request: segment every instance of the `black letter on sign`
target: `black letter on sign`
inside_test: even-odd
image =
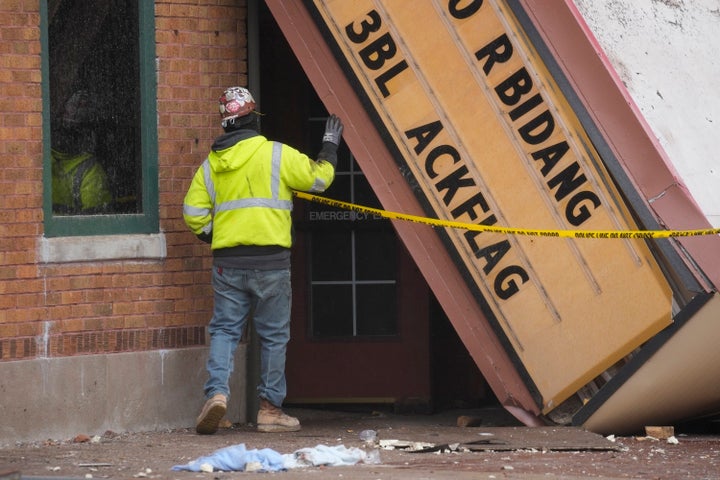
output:
[[[438,120],[422,126],[411,129],[405,132],[407,138],[410,139],[414,137],[418,142],[414,149],[416,154],[420,154],[433,140],[443,129],[442,123]]]
[[[535,107],[539,105],[543,102],[542,96],[539,94],[535,94],[534,96],[527,100],[522,104],[516,107],[511,111],[509,113],[510,118],[514,121],[531,110]]]
[[[579,176],[575,177],[579,170],[579,166],[577,162],[574,162],[567,167],[557,175],[548,181],[547,184],[551,189],[559,185],[559,187],[555,195],[556,200],[560,201],[576,189],[586,181],[585,175],[581,173]]]
[[[367,40],[371,32],[375,32],[379,30],[381,26],[381,19],[377,11],[373,10],[367,14],[369,20],[363,20],[359,25],[363,28],[358,32],[355,31],[352,23],[348,24],[345,29],[348,39],[354,43],[361,43]]]
[[[435,161],[442,155],[447,155],[451,157],[454,164],[461,160],[459,152],[451,145],[441,145],[434,148],[428,155],[425,162],[426,172],[430,178],[434,178],[438,176],[437,172],[433,168]]]
[[[478,217],[474,206],[479,206],[483,213],[488,212],[489,208],[486,200],[481,192],[478,193],[451,211],[452,218],[458,218],[463,214],[467,214],[471,220],[475,220]]]
[[[588,191],[581,191],[576,194],[570,199],[566,208],[566,219],[574,226],[578,226],[585,222],[592,214],[583,204],[577,209],[578,213],[575,213],[576,207],[584,200],[589,200],[593,205],[595,209],[601,205],[600,200],[594,192]]]
[[[504,284],[506,279],[512,275],[517,275],[520,279],[522,284],[526,283],[529,279],[529,277],[525,270],[521,267],[516,265],[512,265],[505,268],[499,273],[494,282],[494,289],[496,294],[500,299],[505,300],[509,298],[519,291],[519,287],[514,279],[511,279]]]
[[[492,245],[486,247],[474,252],[476,258],[484,258],[487,263],[483,268],[484,274],[489,274],[492,270],[500,261],[511,248],[510,244],[508,240],[503,240]]]
[[[463,165],[436,184],[436,188],[439,193],[446,189],[447,191],[443,198],[445,205],[449,205],[457,192],[461,188],[475,186],[474,180],[470,177],[463,178],[468,172],[467,166]]]
[[[548,109],[518,129],[518,131],[522,139],[527,143],[533,145],[537,145],[548,139],[553,132],[555,124],[554,118]]]
[[[526,69],[523,67],[497,86],[495,90],[500,100],[506,105],[511,106],[516,104],[519,102],[522,95],[529,92],[533,86],[533,82]]]
[[[486,57],[489,57],[483,66],[483,70],[486,75],[488,74],[496,62],[502,63],[508,61],[511,57],[513,53],[513,48],[511,42],[505,33],[492,42],[475,53],[477,60],[481,60]]]
[[[554,167],[562,158],[566,154],[569,149],[568,143],[565,141],[556,144],[539,150],[532,154],[533,159],[537,161],[542,159],[543,165],[541,168],[541,173],[546,177]]]
[[[386,60],[391,58],[396,54],[397,50],[395,42],[389,32],[387,32],[379,37],[367,46],[359,51],[359,55],[366,67],[372,70],[378,70],[384,65]]]
[[[472,0],[469,5],[464,7],[458,8],[458,4],[459,4],[461,0],[450,0],[448,3],[448,11],[454,18],[459,19],[464,19],[469,17],[476,13],[482,6],[483,0]]]
[[[386,85],[390,80],[403,71],[408,67],[407,61],[402,60],[389,69],[384,72],[375,79],[376,84],[378,87],[384,98],[388,97],[390,94],[390,92]]]

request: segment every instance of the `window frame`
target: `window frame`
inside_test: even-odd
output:
[[[60,216],[54,215],[52,207],[52,180],[50,100],[49,35],[48,0],[40,0],[41,81],[42,99],[44,107],[42,120],[43,142],[43,197],[44,231],[46,237],[159,233],[159,215],[157,133],[157,125],[155,57],[155,29],[154,2],[138,1],[138,17],[140,117],[142,213],[130,214],[115,214]]]
[[[314,340],[339,339],[380,339],[397,338],[399,334],[399,325],[397,314],[398,278],[390,279],[358,279],[357,258],[358,229],[353,225],[349,230],[350,238],[350,277],[342,280],[315,280],[313,268],[313,256],[318,253],[313,241],[314,236],[318,234],[311,229],[309,233],[308,274],[308,336]],[[315,287],[350,287],[352,333],[337,335],[324,335],[316,331],[315,303],[321,295],[317,295]],[[361,302],[359,296],[358,287],[387,285],[394,287],[395,306],[394,304],[395,321],[393,333],[360,333],[360,320],[358,316]],[[339,170],[340,160],[335,173],[336,182],[339,177],[349,177],[349,199],[345,199],[351,203],[356,203],[356,179],[366,176],[357,163],[352,153],[348,151],[349,159],[348,170]],[[320,119],[312,117],[310,121],[324,122],[325,118]],[[392,226],[387,227],[392,231]]]

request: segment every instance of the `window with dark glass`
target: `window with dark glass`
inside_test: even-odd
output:
[[[316,338],[331,337],[360,337],[391,336],[397,334],[396,290],[396,235],[389,221],[376,215],[338,209],[317,203],[312,203],[306,214],[310,230],[311,335]],[[322,196],[373,208],[381,207],[367,180],[346,146],[341,144],[335,180],[331,186]],[[320,117],[310,124],[311,138],[321,137],[325,119]]]
[[[46,0],[44,13],[44,95],[49,107],[46,111],[46,126],[49,142],[46,146],[45,207],[46,213],[46,231],[50,236],[105,233],[126,233],[156,231],[157,178],[148,178],[156,169],[156,162],[150,146],[156,143],[155,128],[152,123],[155,96],[152,69],[153,46],[141,42],[141,37],[153,31],[152,18],[152,3],[135,0]]]

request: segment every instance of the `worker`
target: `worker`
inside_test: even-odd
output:
[[[229,386],[235,351],[251,313],[260,344],[260,376],[257,388],[259,403],[257,430],[263,432],[284,432],[300,430],[299,420],[283,412],[282,405],[286,396],[285,361],[290,332],[291,287],[290,267],[292,191],[324,192],[334,179],[338,147],[344,126],[338,116],[330,115],[326,122],[321,148],[316,161],[291,146],[269,140],[259,133],[259,119],[255,101],[250,91],[242,87],[230,87],[219,97],[219,108],[224,134],[216,138],[206,159],[195,173],[184,200],[183,213],[186,224],[200,239],[211,244],[213,256],[212,282],[214,293],[214,307],[209,326],[210,346],[207,364],[208,379],[203,387],[206,401],[195,424],[198,434],[214,434],[225,414],[230,393]]]
[[[97,106],[94,98],[87,90],[79,90],[72,94],[65,104],[62,115],[51,136],[52,143],[51,156],[53,212],[57,214],[82,215],[106,213],[110,208],[112,199],[105,170],[98,161],[95,154],[96,138],[94,130],[97,120]]]

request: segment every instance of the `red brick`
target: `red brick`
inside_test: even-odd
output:
[[[0,323],[0,339],[8,338],[12,338],[18,336],[18,330],[19,326],[18,324],[14,324]]]
[[[128,315],[124,317],[124,329],[140,328],[144,328],[147,326],[146,321],[146,317],[137,315]]]
[[[0,215],[0,336],[23,344],[17,355],[36,355],[34,337],[47,330],[53,335],[47,346],[49,356],[97,353],[116,347],[116,337],[125,349],[151,349],[151,326],[163,345],[177,346],[187,344],[190,333],[182,328],[203,328],[213,308],[209,272],[211,260],[209,249],[194,238],[184,225],[179,207],[191,177],[219,130],[214,109],[218,91],[231,83],[247,83],[245,44],[246,2],[234,0],[203,2],[156,1],[156,50],[159,62],[158,107],[160,167],[160,222],[168,239],[169,257],[162,262],[105,262],[59,265],[36,265],[37,237],[43,233],[42,187],[43,145],[38,0],[4,0],[0,6],[0,98],[0,128],[0,148],[4,169],[0,170],[0,188],[4,194]]]

